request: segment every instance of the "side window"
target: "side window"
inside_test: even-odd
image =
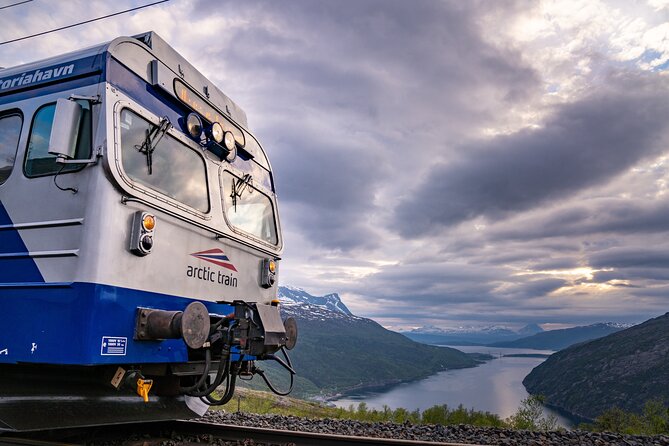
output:
[[[48,147],[53,121],[56,104],[52,103],[44,106],[37,110],[33,119],[24,169],[26,177],[35,177],[54,174],[61,172],[68,172],[83,169],[86,165],[65,165],[56,163],[56,156],[48,153]],[[90,103],[86,101],[77,101],[84,108],[77,140],[76,158],[85,159],[90,157],[92,140],[91,133],[91,116]]]
[[[11,173],[15,162],[22,125],[22,117],[18,114],[8,114],[10,115],[0,116],[0,184],[4,183]]]

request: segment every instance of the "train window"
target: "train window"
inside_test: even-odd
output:
[[[14,165],[23,121],[22,116],[15,114],[0,116],[0,184],[4,183],[10,175]]]
[[[48,154],[48,148],[56,105],[54,102],[40,108],[34,115],[29,139],[24,171],[27,177],[34,177],[75,171],[83,169],[87,164],[64,165],[56,163],[56,155]],[[92,141],[91,122],[91,106],[88,100],[76,101],[84,108],[77,140],[76,159],[86,159],[90,157]]]
[[[200,211],[209,212],[209,202],[205,162],[201,155],[173,137],[167,134],[155,142],[149,151],[146,147],[147,134],[157,126],[128,109],[123,109],[120,116],[122,159],[123,168],[126,174],[133,180],[139,183]]]
[[[269,197],[253,186],[252,177],[248,174],[243,177],[239,177],[225,170],[221,178],[223,201],[226,218],[231,226],[263,241],[276,245],[278,242],[273,205]]]

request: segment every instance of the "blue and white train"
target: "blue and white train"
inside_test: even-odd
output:
[[[262,376],[274,390],[255,360],[277,360],[293,378],[294,371],[285,350],[294,347],[298,331],[293,319],[281,321],[277,297],[277,274],[283,245],[272,169],[263,148],[248,129],[246,115],[241,109],[154,32],[116,39],[109,43],[0,71],[0,430],[25,430],[194,416],[231,398],[237,377]]]

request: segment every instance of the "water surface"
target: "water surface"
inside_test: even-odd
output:
[[[384,405],[394,408],[402,407],[411,410],[418,409],[422,410],[437,405],[446,404],[450,407],[457,407],[460,403],[467,408],[495,413],[505,418],[516,412],[522,400],[529,396],[521,382],[534,367],[543,362],[546,358],[508,357],[502,356],[509,354],[532,354],[541,353],[550,354],[554,351],[541,350],[462,346],[456,346],[460,351],[471,352],[488,353],[496,358],[473,368],[443,371],[422,380],[401,384],[378,391],[361,392],[344,396],[332,402],[340,407],[347,407],[364,401],[370,408],[382,409]],[[546,413],[552,413],[556,415],[560,424],[569,427],[573,423],[557,413],[545,408]]]

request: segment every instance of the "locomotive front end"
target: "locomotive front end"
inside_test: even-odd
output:
[[[287,352],[298,340],[295,320],[282,318],[277,298],[278,276],[283,245],[272,169],[263,147],[248,129],[245,113],[210,81],[153,32],[133,37],[122,37],[101,46],[0,72],[0,375],[0,430],[28,430],[201,416],[209,406],[225,404],[233,395],[238,377],[260,376],[275,393],[286,394],[292,389],[294,371]],[[291,377],[289,389],[277,389],[258,365],[262,360],[276,362]],[[40,417],[25,416],[39,409]]]

